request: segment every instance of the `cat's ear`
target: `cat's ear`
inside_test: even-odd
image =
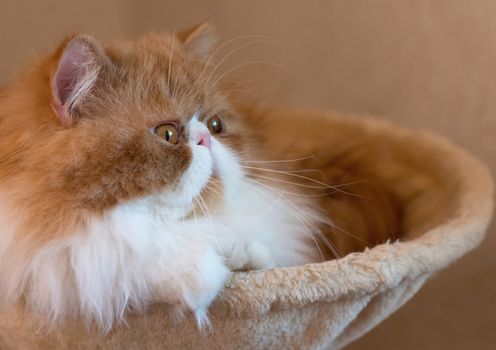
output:
[[[51,79],[52,106],[57,116],[64,125],[72,125],[78,116],[78,110],[95,85],[103,63],[103,58],[105,55],[101,46],[98,42],[90,37],[81,35],[70,38],[64,41],[55,54],[55,58],[58,63]]]
[[[212,25],[207,22],[203,22],[203,23],[193,26],[178,33],[177,36],[182,43],[186,49],[188,51],[201,59],[207,59],[215,47],[217,43],[218,39],[216,35],[215,30]]]

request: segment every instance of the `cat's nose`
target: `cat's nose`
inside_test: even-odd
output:
[[[202,145],[206,147],[210,150],[211,150],[211,136],[208,130],[207,131],[203,130],[201,131],[200,131],[197,143],[198,145]]]
[[[211,150],[211,135],[209,130],[206,125],[198,121],[196,115],[189,121],[190,138],[190,142],[191,142],[197,145],[201,145],[206,147],[207,149]]]

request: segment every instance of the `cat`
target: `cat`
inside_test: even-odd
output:
[[[209,71],[204,64],[213,42],[209,26],[201,25],[177,35],[150,34],[135,42],[119,42],[105,47],[93,38],[81,35],[66,40],[53,55],[40,60],[2,92],[0,100],[0,286],[1,306],[23,302],[29,311],[51,323],[78,316],[109,330],[114,321],[122,319],[128,308],[142,310],[149,302],[162,301],[193,311],[200,325],[207,322],[206,309],[222,288],[232,270],[272,268],[278,266],[293,266],[313,261],[315,252],[310,238],[312,223],[320,214],[301,198],[291,200],[283,197],[277,188],[262,184],[248,177],[242,165],[243,159],[256,156],[249,132],[217,84],[207,78]]]
[[[42,57],[0,91],[0,309],[20,304],[42,322],[51,325],[78,318],[108,331],[116,321],[123,321],[127,310],[143,311],[152,302],[167,302],[179,309],[193,312],[200,328],[208,323],[207,309],[223,288],[232,271],[294,266],[333,257],[326,244],[318,246],[317,241],[325,241],[323,227],[333,230],[332,209],[327,208],[324,196],[314,198],[309,192],[312,188],[333,189],[325,183],[297,173],[298,163],[311,167],[310,158],[281,161],[266,157],[271,153],[267,138],[283,138],[275,128],[266,130],[250,107],[235,106],[220,82],[212,78],[210,69],[215,37],[209,24],[202,24],[179,33],[152,33],[134,41],[120,41],[105,46],[90,36],[78,35],[66,39],[53,54]],[[350,206],[353,219],[348,222],[361,221]],[[357,250],[341,245],[341,252]],[[306,180],[317,186],[304,186]]]

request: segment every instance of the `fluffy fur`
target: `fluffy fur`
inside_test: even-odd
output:
[[[315,254],[311,239],[318,215],[305,200],[285,194],[275,186],[269,187],[246,175],[241,160],[255,153],[250,151],[250,131],[216,83],[206,79],[205,49],[211,41],[208,30],[201,26],[177,36],[152,34],[134,42],[123,42],[104,47],[92,38],[80,36],[65,41],[55,53],[37,63],[3,92],[0,101],[0,288],[0,301],[4,308],[19,302],[45,323],[54,325],[65,319],[80,318],[109,330],[115,320],[122,320],[127,309],[142,310],[150,302],[163,301],[194,312],[200,325],[205,324],[207,307],[222,288],[231,270],[296,265],[312,261]],[[209,132],[205,125],[209,116],[221,115],[225,127],[221,134],[212,135],[211,150],[198,142],[198,133]],[[154,127],[165,122],[175,123],[180,133],[178,144],[167,143],[152,132]]]
[[[150,34],[136,41],[119,42],[104,46],[90,37],[78,36],[64,41],[57,51],[35,63],[0,93],[0,295],[0,308],[20,304],[44,325],[56,325],[63,320],[80,319],[108,330],[116,320],[123,320],[128,309],[141,311],[151,302],[168,302],[180,311],[193,310],[200,326],[207,322],[207,308],[220,291],[233,270],[260,269],[298,265],[346,254],[384,240],[399,229],[400,214],[393,198],[379,181],[363,181],[375,176],[359,168],[361,144],[350,144],[351,135],[343,135],[343,151],[335,150],[333,159],[317,157],[327,138],[317,124],[263,119],[257,111],[231,105],[229,96],[215,78],[209,63],[214,38],[209,27],[202,25],[178,34]],[[178,132],[178,144],[168,143],[153,133],[154,128],[165,123],[173,124]],[[207,122],[214,114],[220,117],[225,128],[220,133],[208,136]],[[296,141],[283,135],[298,135]],[[312,132],[307,138],[302,130]],[[327,183],[346,185],[334,187]]]

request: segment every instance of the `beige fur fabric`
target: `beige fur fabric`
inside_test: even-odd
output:
[[[493,205],[493,184],[487,169],[470,155],[429,132],[409,131],[378,120],[345,116],[321,112],[272,110],[269,118],[302,118],[315,120],[334,134],[352,128],[356,134],[386,140],[391,154],[389,158],[392,168],[383,174],[405,205],[404,236],[400,241],[380,245],[361,253],[350,254],[342,259],[299,267],[242,273],[235,273],[223,292],[210,309],[212,329],[202,333],[197,330],[193,318],[174,324],[169,315],[167,306],[162,304],[153,305],[145,315],[128,315],[128,326],[119,326],[106,335],[86,332],[83,327],[73,325],[45,336],[36,335],[28,316],[17,310],[0,316],[0,349],[279,349],[339,349],[366,333],[409,300],[429,277],[477,246],[482,240],[491,217]]]

